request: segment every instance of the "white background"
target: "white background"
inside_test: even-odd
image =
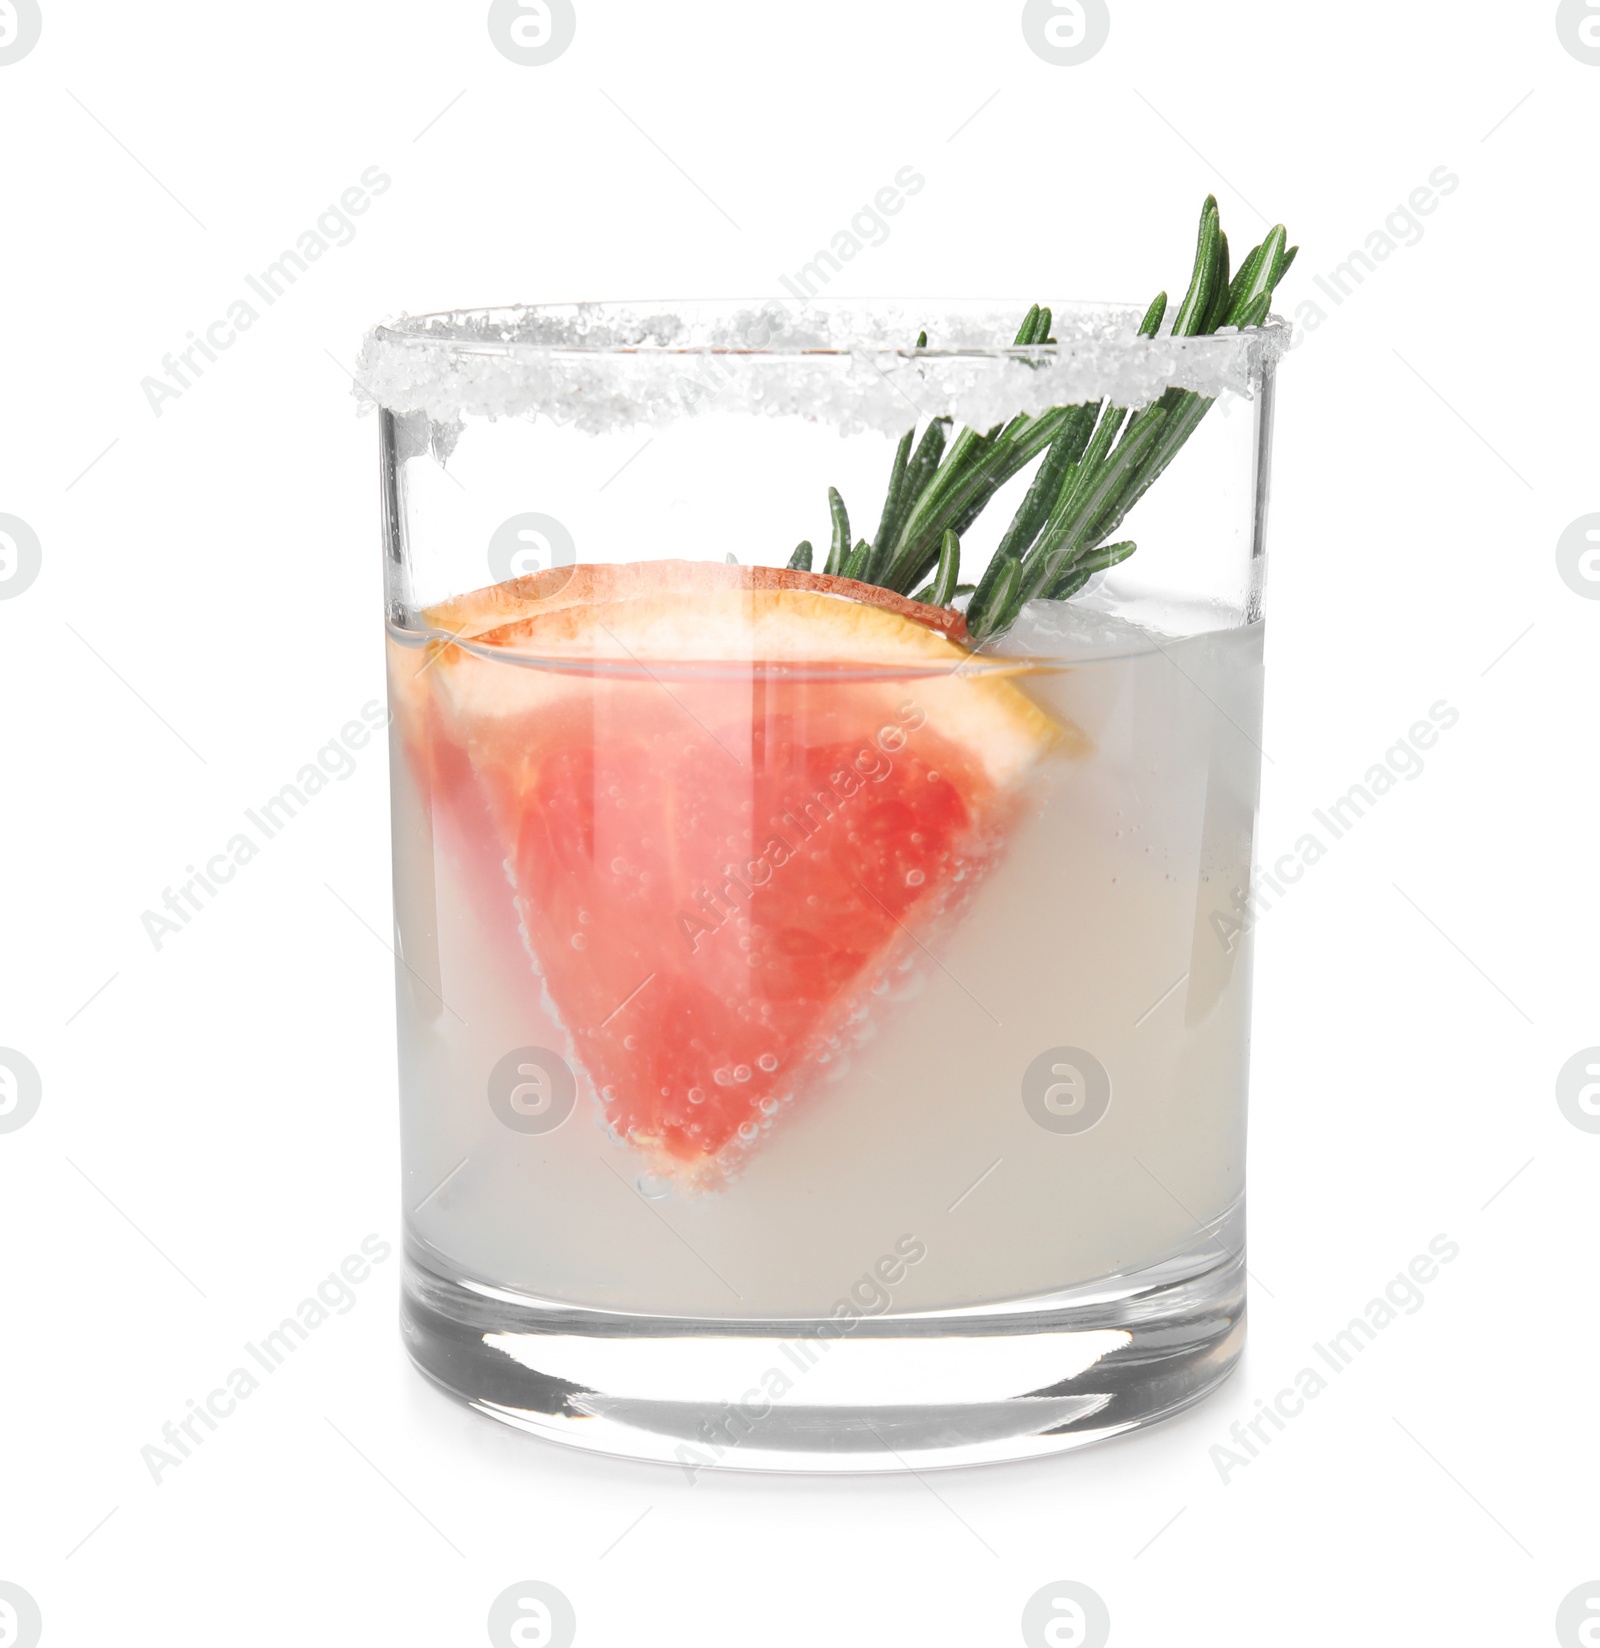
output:
[[[491,46],[483,4],[292,0],[269,7],[47,0],[38,48],[0,73],[0,510],[28,521],[44,545],[37,583],[0,607],[0,688],[5,708],[0,1038],[41,1070],[41,1110],[0,1142],[0,1575],[38,1600],[48,1643],[474,1644],[501,1589],[537,1577],[573,1600],[580,1644],[1016,1643],[1025,1599],[1057,1578],[1089,1584],[1108,1602],[1114,1644],[1548,1642],[1566,1593],[1597,1576],[1594,1268],[1600,1140],[1562,1117],[1556,1071],[1599,1037],[1594,689],[1600,609],[1557,576],[1556,538],[1600,502],[1595,459],[1596,68],[1563,50],[1551,2],[1285,6],[1280,0],[1113,0],[1110,43],[1085,66],[1048,66],[1024,42],[1018,5],[580,1],[576,43],[548,67],[516,67]],[[425,1388],[399,1346],[395,1256],[185,1464],[154,1484],[139,1455],[371,1231],[398,1238],[385,759],[376,748],[157,953],[139,918],[382,689],[373,421],[358,421],[345,372],[366,326],[387,313],[492,301],[772,292],[907,163],[929,182],[831,292],[1052,293],[1143,301],[1158,279],[1182,288],[1200,198],[1215,188],[1237,247],[1282,217],[1304,248],[1278,306],[1326,311],[1283,369],[1273,518],[1263,851],[1274,858],[1442,698],[1460,723],[1260,924],[1253,1081],[1251,1347],[1219,1395],[1148,1433],[1040,1463],[882,1480],[702,1477],[571,1453],[497,1428]],[[139,384],[374,164],[394,183],[335,250],[158,419]],[[1222,1479],[1211,1453],[1440,1232],[1461,1256],[1253,1462]],[[1461,186],[1340,305],[1316,285],[1442,165]]]

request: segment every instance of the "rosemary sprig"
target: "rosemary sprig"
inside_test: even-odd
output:
[[[963,427],[951,440],[949,417],[931,419],[918,442],[914,426],[897,445],[876,534],[851,544],[850,518],[838,490],[829,488],[831,539],[824,571],[865,581],[942,606],[968,591],[967,629],[977,643],[1009,626],[1026,601],[1043,596],[1065,600],[1094,575],[1135,553],[1134,541],[1106,541],[1178,454],[1214,402],[1190,391],[1172,389],[1138,412],[1104,403],[1052,408],[1038,415],[1022,414],[985,432]],[[1274,291],[1296,257],[1280,224],[1233,269],[1216,199],[1209,196],[1202,209],[1191,280],[1169,330],[1173,337],[1186,337],[1260,325],[1268,315]],[[1043,453],[1031,484],[976,587],[960,583],[960,540],[1002,486]],[[1030,349],[1053,346],[1051,310],[1033,304],[1019,327],[1013,347]],[[1154,299],[1137,329],[1143,336],[1158,336],[1168,311],[1166,292]],[[788,564],[809,571],[813,552],[809,540],[799,545]]]

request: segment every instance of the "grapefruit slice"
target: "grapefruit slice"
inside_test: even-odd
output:
[[[578,567],[552,588],[546,573],[446,603],[425,616],[454,639],[395,657],[396,685],[411,760],[490,867],[502,864],[528,953],[614,1128],[658,1172],[697,1186],[718,1181],[758,1143],[779,1111],[847,1048],[879,988],[956,912],[999,851],[1032,769],[1050,747],[1081,748],[1082,736],[1049,720],[1007,676],[980,664],[901,598],[857,600],[836,580],[719,565],[651,563],[637,567]]]

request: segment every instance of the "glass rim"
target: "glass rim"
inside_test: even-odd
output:
[[[1053,344],[1019,346],[1012,341],[1031,306],[992,300],[823,299],[804,306],[768,299],[575,303],[448,310],[391,320],[366,335],[352,389],[360,405],[454,427],[467,418],[542,417],[592,433],[668,424],[712,411],[828,422],[844,433],[867,427],[899,438],[909,409],[983,429],[1021,414],[1104,399],[1137,409],[1174,387],[1214,399],[1231,390],[1249,398],[1289,348],[1292,328],[1277,316],[1261,327],[1190,336],[1140,334],[1141,306],[1067,304],[1052,308]],[[914,340],[926,329],[935,346],[918,349]]]
[[[910,297],[812,297],[801,304],[770,296],[739,298],[620,299],[465,307],[401,315],[375,325],[369,337],[385,346],[448,351],[453,354],[513,358],[527,355],[627,359],[711,356],[777,360],[851,358],[874,354],[906,360],[985,358],[1028,361],[1069,357],[1080,349],[1146,351],[1156,347],[1197,353],[1237,348],[1241,339],[1261,340],[1275,358],[1287,349],[1290,323],[1274,312],[1259,326],[1175,338],[1168,328],[1151,337],[1137,333],[1147,305],[1071,300],[1051,305],[1054,342],[1032,345],[967,339],[915,348],[905,327],[914,316],[930,330],[969,332],[981,328],[1003,338],[1030,311],[1031,299]],[[727,339],[726,329],[743,325],[744,340]],[[679,327],[691,335],[673,342],[666,334]],[[750,341],[758,327],[766,332],[766,342]],[[1177,309],[1169,305],[1167,328]],[[597,330],[602,341],[587,340]]]

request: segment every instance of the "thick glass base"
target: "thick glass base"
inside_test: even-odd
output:
[[[760,1320],[650,1316],[580,1308],[444,1275],[438,1256],[407,1246],[401,1323],[410,1355],[430,1380],[484,1414],[551,1440],[609,1454],[700,1469],[875,1472],[997,1462],[1054,1453],[1150,1424],[1199,1400],[1229,1375],[1242,1350],[1245,1331],[1244,1223],[1238,1211],[1204,1229],[1192,1245],[1152,1266],[1061,1292],[950,1311],[868,1317]]]

